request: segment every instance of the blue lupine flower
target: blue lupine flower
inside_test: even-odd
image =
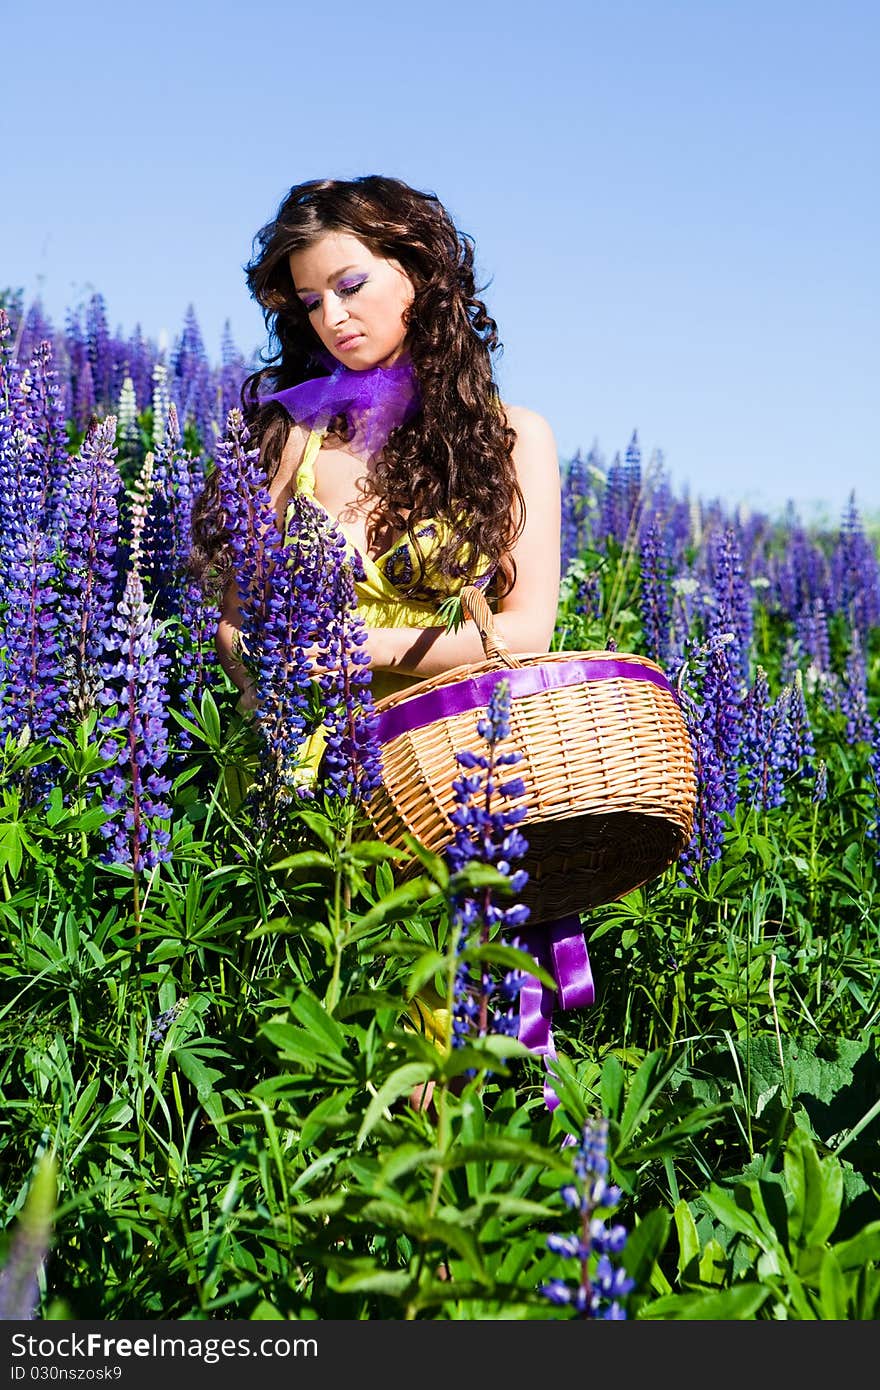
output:
[[[181,1015],[189,1001],[188,996],[184,995],[179,999],[168,1009],[159,1014],[154,1021],[150,1036],[150,1040],[157,1043],[163,1040],[170,1026]]]
[[[49,343],[43,341],[35,348],[29,367],[22,370],[11,360],[8,317],[4,312],[0,324],[0,581],[4,628],[0,636],[0,740],[8,734],[18,736],[27,728],[32,738],[52,737],[63,682],[57,601],[59,556],[49,522],[54,499],[48,488],[59,472],[58,401]],[[31,792],[52,779],[46,764],[30,772],[29,781]]]
[[[98,700],[108,708],[98,727],[100,733],[118,745],[116,761],[96,775],[104,790],[103,807],[110,814],[100,831],[108,841],[103,862],[129,864],[136,873],[170,859],[170,833],[165,827],[172,810],[166,799],[172,783],[160,774],[168,756],[166,669],[169,661],[161,653],[156,624],[145,598],[139,572],[134,566],[128,572],[125,591],[112,622],[110,636],[104,641],[109,659],[103,668],[104,686]]]
[[[95,707],[102,680],[100,673],[114,612],[118,532],[118,495],[122,485],[116,461],[115,418],[111,416],[91,428],[76,456],[69,461],[69,475],[65,500],[62,545],[64,559],[59,603],[66,706],[74,722],[81,720]]]
[[[117,395],[120,383],[117,378],[119,368],[115,360],[110,334],[105,300],[100,293],[94,293],[90,298],[86,311],[85,336],[92,381],[96,402],[108,410]]]
[[[252,790],[251,804],[265,808],[289,797],[310,778],[325,795],[347,799],[369,797],[381,778],[367,656],[362,650],[367,635],[357,609],[353,564],[337,525],[302,492],[290,499],[284,539],[278,532],[274,510],[258,460],[259,450],[246,451],[248,432],[238,409],[229,415],[228,436],[217,447],[221,493],[240,596],[242,651],[255,679],[258,718],[264,757],[264,780]],[[327,733],[319,780],[299,770],[304,739],[321,724]]]
[[[842,684],[838,696],[838,706],[847,717],[846,738],[849,743],[860,741],[871,742],[872,728],[868,710],[867,677],[867,664],[859,628],[853,628],[850,635],[850,644]]]
[[[604,471],[598,467],[598,460],[595,450],[591,450],[585,460],[578,451],[563,469],[561,501],[561,574],[565,574],[572,563],[590,543],[590,526],[592,515],[598,504],[591,478]]]
[[[627,467],[621,462],[619,453],[615,454],[609,468],[602,500],[602,513],[599,519],[599,538],[607,542],[609,538],[624,546],[630,526],[631,507],[630,490]]]
[[[316,594],[324,578],[310,542],[321,543],[305,525],[293,525],[287,552],[276,524],[275,511],[259,461],[259,448],[248,449],[249,433],[239,408],[229,413],[226,433],[215,449],[220,499],[225,517],[241,609],[241,655],[254,679],[263,776],[252,786],[248,804],[265,825],[291,796],[304,737],[310,730],[312,664],[305,650],[316,638],[320,610]],[[301,516],[301,507],[296,498],[292,516]],[[319,532],[322,520],[316,515],[315,526]]]
[[[741,711],[735,679],[726,658],[726,648],[734,645],[735,639],[729,634],[721,634],[691,651],[679,677],[679,688],[682,712],[688,729],[694,754],[697,790],[692,837],[678,861],[686,879],[691,877],[696,864],[707,866],[719,858],[723,847],[725,817],[735,812],[738,792]]]
[[[21,733],[27,725],[33,739],[50,735],[55,721],[62,678],[61,647],[58,638],[59,617],[57,608],[58,560],[53,540],[46,530],[42,513],[43,486],[32,465],[31,437],[18,427],[11,431],[9,451],[1,463],[5,475],[17,483],[16,503],[5,508],[4,560],[6,565],[4,596],[6,604],[0,670],[0,738]]]
[[[64,516],[69,464],[67,435],[62,391],[53,359],[53,348],[50,340],[44,340],[35,348],[22,383],[28,382],[22,396],[27,422],[25,429],[31,440],[30,449],[33,468],[41,481],[40,511],[44,527],[52,538],[59,534]]]
[[[460,749],[455,758],[464,772],[453,784],[457,806],[450,817],[456,832],[444,855],[454,874],[473,861],[489,864],[509,878],[513,894],[521,891],[528,879],[526,870],[512,868],[529,846],[516,826],[528,813],[524,805],[494,811],[491,804],[497,795],[507,801],[523,797],[526,788],[520,777],[498,782],[499,769],[519,763],[520,753],[498,751],[498,745],[510,737],[510,682],[502,678],[494,686],[485,715],[477,720],[477,732],[488,746],[488,755]],[[494,1033],[512,1036],[519,1030],[515,1008],[524,977],[521,971],[510,971],[497,983],[485,968],[476,982],[466,961],[460,960],[456,976],[452,1032],[452,1046],[462,1046],[470,1036]],[[519,903],[502,910],[489,889],[476,896],[465,890],[451,893],[452,920],[456,933],[456,948],[460,956],[475,933],[483,943],[496,933],[512,933],[512,944],[518,945],[518,931],[528,919],[530,909]]]
[[[355,579],[365,578],[361,558],[355,553],[351,561],[345,557],[343,542],[328,590],[328,615],[321,629],[318,660],[327,670],[318,678],[325,709],[326,749],[322,763],[319,786],[326,794],[346,800],[366,801],[382,783],[381,753],[375,735],[378,721],[372,701],[369,656],[363,649],[367,639],[366,628],[357,610]]]
[[[204,482],[201,467],[182,446],[177,409],[173,402],[168,405],[164,437],[154,453],[148,454],[138,487],[143,496],[138,505],[144,508],[143,567],[157,620],[171,619],[165,630],[166,651],[176,678],[169,697],[173,706],[199,705],[203,692],[216,680],[219,668],[213,636],[219,616],[219,606],[208,600],[186,569],[191,542],[192,508],[197,489]],[[176,737],[181,751],[193,745],[189,732],[182,728]],[[148,480],[146,472],[147,460],[151,463]]]
[[[864,632],[880,623],[880,570],[874,548],[864,534],[855,499],[855,495],[851,493],[842,523],[837,544],[831,559],[832,606],[844,614],[852,628]]]
[[[568,1281],[556,1278],[541,1285],[540,1292],[556,1306],[570,1306],[578,1317],[594,1319],[625,1319],[624,1301],[636,1283],[611,1257],[621,1255],[628,1239],[627,1229],[620,1224],[609,1226],[606,1217],[596,1213],[609,1212],[620,1202],[620,1189],[608,1181],[610,1166],[607,1154],[608,1122],[603,1116],[585,1121],[573,1163],[576,1183],[564,1185],[560,1192],[566,1207],[578,1213],[581,1224],[574,1235],[552,1235],[547,1238],[547,1249],[561,1257],[576,1260],[579,1266],[578,1277]]]
[[[824,674],[831,671],[831,653],[827,613],[823,599],[819,597],[815,597],[799,611],[796,623],[797,634],[805,654],[809,657],[811,665],[817,673]]]
[[[752,804],[763,811],[782,805],[784,799],[784,770],[785,734],[790,696],[790,689],[785,690],[775,702],[771,702],[766,672],[759,666],[752,686],[745,700],[742,734],[742,762],[745,769]]]
[[[706,636],[710,639],[722,633],[733,632],[736,641],[728,656],[730,664],[744,682],[749,677],[749,659],[753,627],[753,598],[744,575],[741,553],[736,534],[732,527],[727,527],[720,539],[715,538],[709,547],[712,591],[714,601],[707,613]]]
[[[21,469],[27,467],[28,454],[25,447],[24,412],[19,365],[12,355],[10,321],[6,310],[0,306],[0,603],[4,598],[10,560],[14,552],[14,538],[20,512],[19,477]]]
[[[810,775],[815,748],[809,714],[805,700],[803,677],[800,670],[796,670],[788,687],[790,694],[787,705],[781,753],[782,770],[785,775],[796,776]]]
[[[171,374],[169,386],[182,422],[193,422],[203,448],[213,451],[221,432],[218,410],[217,392],[194,307],[191,303],[186,311],[183,331],[171,354]]]
[[[664,540],[656,523],[651,521],[644,530],[640,554],[641,585],[640,592],[640,607],[645,648],[648,655],[664,666],[670,654],[671,626],[671,609],[668,582],[669,561]]]

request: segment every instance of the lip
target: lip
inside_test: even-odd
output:
[[[365,335],[358,333],[336,340],[335,347],[340,351],[352,346],[361,339]]]

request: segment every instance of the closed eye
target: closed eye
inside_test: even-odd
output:
[[[367,281],[365,280],[346,287],[340,287],[337,292],[340,296],[346,298],[355,295]],[[319,300],[308,302],[302,301],[303,306],[308,314],[311,314],[316,307],[320,304]]]

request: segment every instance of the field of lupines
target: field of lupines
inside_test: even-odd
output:
[[[308,503],[297,508],[288,548],[272,532],[254,453],[235,407],[246,365],[225,338],[220,369],[210,366],[192,310],[170,356],[140,337],[113,337],[98,294],[58,332],[17,292],[0,295],[0,1102],[0,1317],[55,1319],[876,1319],[880,1305],[880,882],[879,572],[876,540],[853,501],[835,527],[802,525],[794,507],[780,520],[673,494],[658,455],[643,465],[637,438],[609,463],[595,455],[563,461],[563,581],[554,649],[634,651],[654,658],[676,682],[695,751],[699,798],[692,843],[662,878],[584,917],[596,985],[594,1007],[554,1014],[556,1108],[546,1106],[543,1063],[516,1041],[522,837],[507,801],[484,790],[504,765],[517,780],[502,685],[463,754],[455,841],[444,857],[410,843],[421,873],[400,881],[400,853],[370,837],[362,804],[379,773],[351,572],[337,538]],[[245,600],[245,638],[260,688],[260,724],[243,720],[211,643],[217,614],[186,574],[190,507],[207,469],[221,469]],[[412,997],[431,983],[452,1011],[456,1045],[443,1054],[411,1024]],[[329,747],[316,788],[301,786],[295,749],[322,722]],[[316,640],[332,674],[313,679],[306,649]],[[408,1096],[433,1080],[432,1103],[419,1111]]]

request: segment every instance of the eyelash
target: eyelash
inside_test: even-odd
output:
[[[366,279],[352,286],[342,288],[337,292],[343,297],[348,297],[354,295],[362,288],[366,281]],[[320,301],[313,301],[311,304],[303,304],[307,314],[311,314],[315,308],[317,308]]]

